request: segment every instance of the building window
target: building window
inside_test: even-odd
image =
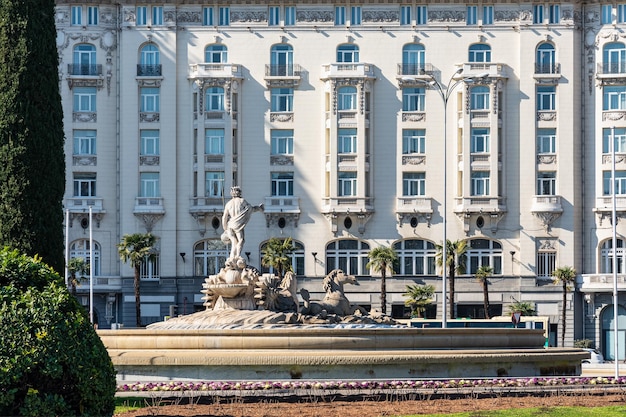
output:
[[[362,11],[361,6],[351,6],[351,17],[350,24],[353,25],[361,25],[362,23]]]
[[[601,23],[604,24],[611,24],[613,20],[613,8],[612,4],[606,4],[601,6]]]
[[[73,112],[96,112],[96,87],[74,87],[73,92]]]
[[[294,76],[293,59],[293,47],[290,45],[281,44],[272,46],[270,53],[270,76]]]
[[[491,46],[484,44],[474,44],[469,47],[469,62],[474,63],[486,63],[491,62]]]
[[[98,7],[96,6],[89,6],[87,9],[87,24],[90,26],[94,26],[98,25]]]
[[[270,26],[276,26],[280,25],[280,7],[278,6],[269,6],[269,12],[268,10],[269,15],[268,24]]]
[[[556,86],[537,86],[537,111],[556,111]]]
[[[212,45],[208,45],[205,50],[205,62],[210,63],[227,63],[227,46],[220,44],[214,44]]]
[[[150,256],[146,256],[140,266],[140,280],[158,280],[160,277],[160,258],[159,254],[155,252]]]
[[[141,50],[140,60],[140,64],[138,70],[138,76],[161,76],[160,53],[158,47],[154,44],[150,43],[143,46]]]
[[[536,68],[535,72],[539,74],[553,74],[557,73],[558,67],[556,63],[555,50],[554,46],[550,43],[544,42],[539,45],[537,49],[536,64]]]
[[[402,58],[402,75],[419,75],[424,70],[425,66],[425,50],[424,46],[420,44],[412,43],[413,44],[408,44],[403,47]]]
[[[490,153],[490,128],[471,128],[470,149],[470,153]]]
[[[356,87],[349,86],[347,87],[340,87],[337,92],[338,98],[338,110],[342,111],[349,110],[357,110],[357,91]]]
[[[556,172],[552,171],[543,171],[537,173],[537,195],[556,195]]]
[[[293,112],[293,94],[294,90],[291,88],[271,88],[271,112]]]
[[[293,130],[271,130],[271,155],[293,155]]]
[[[345,196],[357,196],[357,172],[342,172],[344,171],[338,173],[338,195],[342,197]]]
[[[147,6],[137,6],[136,11],[136,25],[139,26],[146,26],[147,24]]]
[[[425,173],[421,172],[404,172],[402,180],[403,188],[402,195],[406,197],[415,196],[425,196]]]
[[[425,154],[425,129],[404,129],[403,131],[402,154]]]
[[[468,247],[466,252],[468,263],[468,274],[474,274],[482,266],[489,266],[493,269],[493,273],[496,275],[502,274],[502,248],[501,244],[495,241],[484,239],[470,239],[468,242]]]
[[[472,196],[485,196],[489,195],[490,191],[490,179],[489,172],[483,171],[473,171],[470,177],[471,181],[470,192]]]
[[[615,174],[614,189],[615,195],[626,195],[626,171],[616,171]],[[603,171],[603,195],[608,196],[612,195],[611,184],[612,175],[611,171]]]
[[[219,26],[229,26],[230,24],[230,11],[229,7],[219,7],[218,14],[219,12]]]
[[[545,6],[536,4],[532,6],[533,18],[533,24],[543,24],[544,20],[544,7]]]
[[[73,183],[74,193],[74,197],[96,197],[96,173],[74,173]]]
[[[556,24],[560,23],[560,5],[556,4],[551,4],[553,5],[549,5],[549,23],[552,24]]]
[[[556,251],[539,251],[537,254],[537,276],[543,278],[548,278],[552,279],[552,274],[555,269],[556,261]]]
[[[603,110],[607,111],[616,110],[626,110],[626,86],[603,86]]]
[[[617,23],[625,23],[626,21],[626,4],[618,4],[617,7]]]
[[[304,246],[301,242],[292,241],[292,245],[294,249],[288,256],[291,260],[291,266],[293,271],[296,276],[305,276],[304,265],[304,261],[305,255]],[[274,274],[274,269],[271,267],[261,265],[261,274]],[[267,246],[267,242],[264,242],[261,246],[261,258],[265,255],[265,251]]]
[[[93,251],[91,249],[90,240],[88,239],[81,239],[71,243],[69,254],[70,259],[77,258],[83,259],[90,268],[94,276],[98,276],[101,275],[100,266],[100,260],[101,256],[100,245],[98,242],[93,241]],[[90,258],[92,252],[93,252],[94,262],[92,263]]]
[[[293,172],[271,172],[271,196],[293,196],[294,176]]]
[[[163,6],[152,6],[152,24],[156,26],[160,26],[163,25]]]
[[[71,9],[71,25],[76,26],[81,26],[82,24],[82,6],[72,6]]]
[[[402,110],[405,112],[409,112],[424,111],[425,105],[425,88],[403,88],[402,91]]]
[[[338,6],[336,7],[335,8],[335,15],[334,24],[337,25],[345,25],[346,21],[346,11],[344,6]]]
[[[155,156],[160,155],[160,134],[159,130],[140,130],[140,155],[145,156]]]
[[[364,275],[369,273],[366,267],[368,260],[367,255],[370,249],[369,244],[357,240],[347,239],[342,239],[328,244],[326,248],[326,268],[328,273],[335,269],[340,269],[347,274],[354,275]]]
[[[603,153],[606,154],[612,153],[613,151],[611,147],[611,138],[613,135],[613,141],[615,149],[615,153],[626,153],[626,128],[603,128]]]
[[[489,87],[485,86],[478,86],[471,88],[470,99],[470,106],[471,110],[488,110],[490,102],[490,91]]]
[[[477,6],[468,6],[467,9],[466,20],[466,24],[469,25],[476,25],[477,23]]]
[[[285,6],[285,26],[294,26],[296,23],[296,6]]]
[[[218,171],[206,171],[205,174],[205,197],[209,197],[220,198],[224,196],[224,172]]]
[[[624,43],[618,42],[612,42],[604,45],[603,50],[603,59],[602,70],[603,74],[622,74],[626,73],[626,49]]]
[[[399,262],[395,266],[395,274],[404,275],[436,275],[436,248],[433,242],[419,239],[408,239],[394,243],[393,247],[397,254]]]
[[[98,67],[96,63],[96,49],[94,45],[88,44],[79,44],[74,47],[73,54],[73,64],[71,70],[71,75],[93,75],[91,76],[99,75]]]
[[[613,249],[613,243],[611,238],[603,242],[601,246],[600,267],[600,273],[613,273],[613,256],[617,256],[617,273],[620,274],[624,272],[624,267],[626,255],[626,251],[624,249],[624,240],[617,237],[616,241],[617,247],[615,251]]]
[[[412,23],[411,11],[412,7],[410,6],[400,6],[400,24],[403,25],[411,25]]]
[[[483,6],[483,10],[482,23],[484,25],[491,25],[493,24],[494,10],[493,6]]]
[[[537,129],[537,154],[556,154],[556,129]]]
[[[140,112],[149,113],[158,113],[160,110],[160,87],[140,87]]]
[[[151,172],[141,172],[140,175],[140,197],[160,197],[160,182],[159,173]]]
[[[203,7],[203,20],[202,22],[203,26],[214,26],[214,11],[213,7]]]
[[[96,155],[96,130],[74,130],[73,135],[73,155]]]
[[[204,277],[206,276],[218,274],[225,263],[229,255],[226,245],[220,239],[208,239],[197,243],[194,247],[194,276]]]
[[[224,129],[216,129],[205,129],[205,155],[224,155]]]
[[[221,87],[210,87],[206,89],[206,111],[224,111],[224,89]]]
[[[357,153],[357,129],[338,129],[338,154],[353,154]]]
[[[349,44],[342,44],[337,49],[337,63],[359,63],[359,49],[357,45]]]
[[[417,6],[416,9],[416,24],[419,25],[426,25],[428,22],[428,17],[427,6]]]

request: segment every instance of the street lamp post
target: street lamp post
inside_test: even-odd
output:
[[[433,88],[439,95],[442,100],[444,113],[443,124],[444,128],[443,137],[443,195],[442,208],[443,230],[442,255],[442,296],[443,300],[442,309],[442,328],[447,328],[447,308],[448,304],[447,299],[447,233],[447,108],[448,102],[454,90],[464,79],[454,80],[456,76],[463,72],[463,68],[459,68],[451,77],[445,86],[430,73],[424,73],[430,80],[427,84]],[[451,300],[452,308],[454,308],[454,300]]]

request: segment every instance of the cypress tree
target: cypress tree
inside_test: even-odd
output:
[[[56,48],[55,7],[54,0],[0,0],[0,245],[13,247],[31,256],[38,254],[44,261],[58,271],[63,270],[63,213],[62,204],[65,182],[65,166],[63,149],[64,135],[58,73],[58,54]]]

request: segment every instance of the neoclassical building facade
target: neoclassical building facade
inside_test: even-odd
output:
[[[231,186],[239,185],[250,204],[264,203],[263,214],[255,214],[246,228],[245,256],[259,270],[263,246],[271,237],[292,238],[296,249],[292,260],[299,286],[321,296],[320,278],[336,267],[358,276],[361,286],[347,289],[352,303],[380,309],[380,279],[366,268],[368,251],[378,246],[392,246],[400,260],[387,285],[387,312],[403,317],[406,285],[433,284],[437,290],[426,317],[441,320],[443,302],[441,272],[436,264],[437,247],[444,239],[467,241],[467,269],[456,276],[454,307],[457,317],[483,318],[483,293],[474,273],[483,265],[494,269],[488,283],[492,315],[507,315],[511,302],[531,302],[539,315],[550,317],[550,345],[560,345],[561,309],[567,309],[566,346],[578,339],[591,339],[608,358],[613,358],[613,260],[616,256],[621,342],[626,342],[625,278],[626,148],[626,4],[601,1],[545,2],[517,1],[476,2],[452,1],[271,2],[255,1],[82,2],[57,0],[59,79],[65,117],[67,180],[66,196],[68,256],[88,258],[93,268],[96,313],[99,327],[134,323],[133,269],[120,262],[116,246],[124,234],[152,232],[158,239],[156,260],[141,267],[142,322],[162,321],[169,313],[186,314],[203,308],[200,290],[205,277],[217,272],[229,250],[220,240],[222,212]],[[561,286],[552,284],[551,272],[562,266],[574,266],[578,277],[563,307]],[[617,238],[613,248],[613,206]],[[86,304],[86,284],[78,292]]]

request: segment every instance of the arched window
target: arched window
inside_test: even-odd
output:
[[[160,53],[158,47],[152,43],[148,43],[142,47],[140,54],[140,64],[138,67],[138,76],[160,76],[161,74]]]
[[[282,44],[272,46],[270,53],[271,54],[270,61],[271,62],[270,71],[271,76],[294,76],[293,53],[292,45]]]
[[[100,263],[101,255],[100,248],[100,244],[94,241],[93,249],[93,253],[94,261],[92,266],[90,258],[90,239],[80,239],[71,243],[70,248],[69,255],[70,259],[75,258],[80,258],[82,259],[93,268],[93,275],[97,276],[101,275],[100,267],[101,261]]]
[[[489,266],[493,269],[493,273],[497,275],[502,273],[502,245],[496,241],[484,239],[470,239],[468,243],[466,255],[468,260],[468,269],[466,272],[470,274],[475,274],[479,267],[484,266]]]
[[[335,269],[341,269],[346,273],[352,275],[364,275],[369,273],[366,267],[368,260],[367,255],[370,249],[369,244],[358,240],[350,239],[343,239],[329,243],[326,248],[326,267],[327,273]]]
[[[471,110],[488,110],[490,107],[490,91],[489,87],[485,86],[475,86],[470,89],[470,106]]]
[[[395,243],[393,247],[397,254],[399,261],[396,267],[395,273],[402,275],[434,275],[436,272],[436,249],[435,244],[429,241],[418,239],[407,239]]]
[[[600,250],[600,273],[613,273],[613,257],[615,252],[617,254],[617,273],[619,274],[623,273],[626,255],[624,248],[624,240],[619,237],[616,241],[617,246],[616,251],[613,250],[613,243],[612,239],[608,239],[601,243]]]
[[[304,268],[304,259],[305,255],[304,246],[302,243],[296,241],[292,241],[292,244],[295,249],[291,255],[291,265],[296,276],[304,276],[305,273]],[[273,268],[271,267],[261,265],[261,273],[274,273]],[[264,242],[261,246],[260,256],[259,260],[263,257],[265,248],[268,242]]]
[[[419,44],[411,43],[413,44],[408,44],[403,47],[402,56],[402,75],[419,75],[424,68],[425,64],[425,49],[423,45]]]
[[[356,87],[350,86],[341,87],[337,90],[338,102],[338,110],[357,110],[357,91]]]
[[[486,63],[491,62],[491,47],[486,44],[474,44],[469,47],[469,57],[468,61],[474,63],[478,63],[482,62]]]
[[[96,49],[94,45],[88,44],[79,44],[74,47],[73,56],[73,64],[71,67],[71,75],[99,75],[96,63]]]
[[[205,111],[224,111],[224,88],[220,87],[210,87],[206,89],[206,106]]]
[[[359,63],[359,49],[357,45],[351,44],[344,44],[337,47],[337,63]]]
[[[603,50],[603,61],[602,70],[604,74],[621,74],[626,73],[626,48],[624,44],[620,42],[612,42],[604,45]]]
[[[224,265],[229,255],[226,245],[220,239],[208,239],[198,242],[194,247],[194,276],[203,276],[216,275]]]
[[[205,63],[227,63],[227,47],[222,44],[213,44],[209,45],[205,48]]]
[[[551,43],[544,42],[540,44],[537,48],[536,55],[536,68],[535,73],[540,74],[553,74],[558,73],[558,67],[556,63],[555,48]]]

